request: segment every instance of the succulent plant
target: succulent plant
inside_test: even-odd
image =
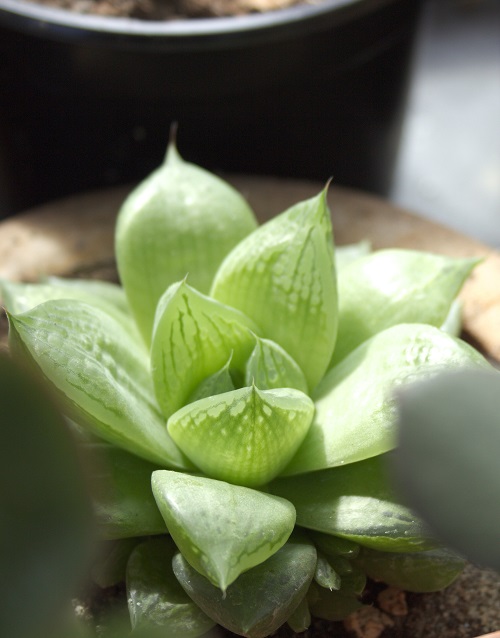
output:
[[[367,575],[414,591],[432,591],[446,586],[461,570],[464,560],[443,547],[402,501],[390,480],[388,461],[397,440],[394,389],[449,369],[490,369],[490,364],[472,347],[442,329],[460,289],[476,262],[399,249],[367,253],[366,245],[335,250],[326,187],[317,196],[297,204],[259,227],[245,200],[222,180],[188,163],[171,146],[164,164],[129,196],[119,213],[116,230],[116,256],[122,288],[111,283],[50,279],[38,284],[3,283],[3,295],[9,318],[11,353],[29,363],[51,383],[87,462],[94,515],[108,554],[93,570],[96,581],[107,586],[125,577],[132,629],[159,627],[164,635],[196,638],[217,623],[249,638],[264,638],[285,622],[298,631],[307,628],[311,617],[339,620],[358,608]]]

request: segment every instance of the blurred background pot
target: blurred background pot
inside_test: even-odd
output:
[[[103,186],[138,181],[159,164],[165,150],[170,122],[179,122],[178,147],[185,158],[214,170],[327,180],[332,174],[336,183],[387,194],[396,156],[410,70],[411,53],[420,7],[420,0],[329,0],[261,14],[233,17],[154,22],[76,14],[18,0],[0,0],[0,217],[66,194]]]

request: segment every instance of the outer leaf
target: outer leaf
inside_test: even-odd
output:
[[[395,412],[393,390],[414,380],[432,377],[439,371],[463,367],[490,368],[484,357],[467,344],[431,326],[416,324],[401,324],[381,332],[362,344],[343,361],[326,375],[315,393],[316,415],[308,434],[297,455],[285,470],[286,474],[297,474],[353,462],[386,452],[395,446]]]
[[[337,272],[338,274],[342,268],[343,269],[351,264],[355,261],[371,253],[372,248],[371,244],[368,240],[364,240],[357,243],[344,245],[335,245],[335,260]]]
[[[446,374],[434,379],[432,386],[428,383],[416,384],[398,395],[398,405],[400,428],[400,448],[395,456],[398,482],[407,495],[409,501],[428,523],[440,538],[474,561],[500,570],[500,544],[499,540],[500,518],[500,374],[493,370],[489,372],[465,371]]]
[[[260,326],[264,335],[281,345],[293,358],[304,372],[310,388],[314,388],[326,370],[333,351],[337,329],[337,292],[330,216],[327,205],[325,188],[318,196],[296,205],[262,226],[239,244],[225,259],[215,277],[211,293],[215,298],[244,312]]]
[[[319,553],[314,578],[315,582],[322,587],[332,590],[339,590],[341,583],[341,577],[339,573],[337,573],[325,556]]]
[[[192,285],[202,292],[208,292],[214,275],[224,256],[242,239],[256,228],[257,224],[251,210],[240,194],[225,182],[204,170],[181,159],[174,146],[170,145],[165,163],[136,188],[123,204],[118,217],[116,232],[116,254],[119,273],[135,317],[146,342],[150,342],[157,302],[169,285],[184,278],[188,273]]]
[[[203,380],[219,371],[232,356],[232,366],[242,370],[255,344],[254,334],[258,329],[253,322],[240,312],[205,296],[198,292],[183,281],[171,286],[159,302],[155,324],[151,356],[153,377],[157,398],[166,418],[185,404],[193,392]]]
[[[290,478],[276,480],[269,487],[270,492],[290,500],[296,508],[298,525],[311,529],[345,538],[361,545],[387,551],[404,552],[423,550],[436,545],[423,525],[407,508],[400,504],[392,488],[386,468],[387,459],[382,456],[340,467]]]
[[[302,601],[312,579],[316,562],[316,553],[313,546],[303,541],[290,541],[265,562],[240,576],[227,590],[224,594],[193,569],[180,553],[173,560],[174,572],[182,586],[191,598],[212,618],[218,623],[233,632],[251,638],[264,638],[272,633],[288,619]]]
[[[93,507],[100,536],[106,539],[113,539],[160,534],[165,534],[167,530],[151,491],[151,477],[157,466],[115,447],[105,443],[94,443],[82,446],[87,459],[87,464],[90,470],[89,477]]]
[[[310,532],[309,535],[312,540],[318,548],[328,556],[333,557],[337,556],[349,559],[355,558],[359,553],[360,548],[357,544],[342,538],[318,532]]]
[[[287,618],[287,623],[292,630],[296,633],[301,633],[307,630],[311,623],[311,615],[309,610],[309,606],[307,596],[304,597],[294,612]]]
[[[197,638],[216,624],[198,608],[182,589],[172,571],[172,558],[178,550],[168,536],[149,540],[137,546],[130,557],[127,567],[127,592],[129,609],[133,631],[158,628],[158,632],[154,636],[167,636],[171,638]]]
[[[135,546],[140,542],[140,538],[126,538],[114,541],[107,541],[101,544],[96,561],[92,567],[91,574],[94,581],[99,587],[104,588],[115,586],[125,581],[126,573],[126,566],[131,553]]]
[[[2,437],[0,448],[0,582],[0,636],[7,638],[32,638],[36,636],[54,636],[63,610],[75,594],[86,570],[91,551],[91,521],[89,504],[76,451],[63,419],[36,377],[29,375],[5,356],[0,356],[0,414]]]
[[[295,522],[295,508],[283,499],[246,488],[206,478],[191,476],[174,472],[160,471],[154,473],[152,482],[153,492],[172,537],[188,562],[223,591],[243,572],[263,562],[282,547],[292,532]]]
[[[52,277],[41,283],[19,283],[4,281],[0,283],[0,290],[7,311],[13,314],[20,314],[30,310],[36,306],[49,300],[64,299],[75,299],[89,304],[101,309],[115,319],[140,342],[140,338],[128,307],[123,289],[117,285],[107,282],[91,280],[67,279]]]
[[[478,261],[474,259],[455,259],[423,252],[398,249],[377,251],[354,262],[339,273],[339,323],[337,343],[330,367],[341,361],[346,355],[375,334],[392,326],[403,323],[424,323],[439,327],[444,323],[453,302],[464,282]]]
[[[115,320],[100,310],[82,302],[71,300],[57,300],[44,303],[24,314],[10,317],[10,341],[14,348],[19,348],[32,359],[63,396],[68,414],[80,423],[84,423],[98,436],[122,448],[164,467],[188,468],[189,464],[170,438],[166,430],[155,401],[145,352]]]
[[[282,347],[272,341],[256,337],[256,345],[246,365],[245,383],[248,387],[254,384],[260,389],[264,390],[287,387],[299,390],[307,394],[308,390],[307,382],[303,373],[299,366]]]
[[[398,554],[376,551],[364,548],[356,562],[371,578],[382,581],[388,584],[407,591],[420,592],[431,592],[443,589],[452,583],[465,567],[465,560],[447,549],[437,549],[423,552]]]
[[[170,435],[187,457],[206,474],[211,477],[250,487],[263,485],[279,474],[293,456],[304,439],[313,419],[314,405],[310,398],[300,391],[286,388],[264,391],[252,386],[200,400],[184,407],[172,415],[167,424]]]

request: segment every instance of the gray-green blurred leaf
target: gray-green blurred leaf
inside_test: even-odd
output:
[[[237,634],[252,638],[264,638],[270,635],[284,623],[297,608],[305,595],[313,577],[316,563],[316,552],[313,546],[307,542],[294,540],[290,541],[266,561],[241,575],[227,590],[224,594],[190,566],[180,553],[173,559],[173,569],[181,585],[192,599],[216,622]]]
[[[114,586],[125,581],[127,563],[132,551],[141,540],[137,538],[126,538],[117,540],[103,542],[99,545],[98,556],[91,569],[91,575],[94,582],[102,588],[106,588]]]
[[[341,585],[341,578],[340,574],[336,572],[325,555],[318,553],[317,563],[314,578],[315,582],[322,587],[332,590],[339,590]]]
[[[56,387],[64,399],[66,413],[80,424],[88,426],[95,434],[109,442],[164,467],[186,468],[191,466],[175,445],[168,434],[155,400],[146,353],[120,324],[101,310],[76,300],[55,300],[46,302],[21,315],[10,315],[10,343],[15,350],[30,358]]]
[[[0,510],[0,633],[1,637],[30,638],[37,636],[47,638],[62,620],[62,615],[76,592],[90,559],[91,533],[90,509],[82,474],[74,443],[61,416],[36,377],[30,375],[5,356],[0,355],[0,415],[3,441],[0,446]]]
[[[235,388],[234,382],[230,372],[230,365],[232,358],[232,354],[225,365],[219,370],[202,381],[197,387],[188,399],[188,403],[192,403],[201,399],[213,396],[234,390]]]
[[[349,559],[355,558],[358,554],[360,549],[359,545],[349,540],[328,534],[312,531],[308,534],[318,548],[328,556],[332,557],[337,556],[343,557]]]
[[[342,245],[335,245],[335,261],[337,273],[355,261],[369,254],[372,249],[371,244],[368,240],[364,240],[357,243]]]
[[[311,623],[311,615],[309,610],[309,606],[307,596],[304,597],[296,609],[287,620],[287,623],[292,630],[296,633],[301,633],[307,630]]]
[[[398,394],[398,407],[400,428],[399,447],[395,456],[397,479],[412,506],[443,541],[476,562],[500,569],[500,373],[492,371],[464,371],[444,374],[431,382],[412,385]]]
[[[172,540],[166,536],[148,540],[138,545],[133,551],[127,564],[127,591],[129,611],[134,635],[141,630],[157,637],[164,636],[171,638],[195,638],[202,635],[215,625],[214,621],[204,614],[185,593],[172,571],[172,559],[178,550]],[[151,633],[156,628],[157,632]]]
[[[318,586],[314,581],[311,585],[308,595],[309,607],[312,615],[318,618],[330,621],[340,621],[359,609],[363,606],[359,601],[355,594],[334,591]]]

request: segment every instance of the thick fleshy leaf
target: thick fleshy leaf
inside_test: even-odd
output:
[[[169,471],[154,472],[152,483],[153,493],[170,532],[186,560],[199,572],[204,575],[223,591],[242,573],[263,562],[282,547],[289,537],[295,524],[295,509],[288,501],[265,493],[215,480]]]
[[[324,189],[318,196],[294,206],[262,226],[239,244],[226,258],[216,274],[211,293],[215,298],[244,312],[261,327],[263,335],[281,345],[293,358],[303,371],[310,388],[314,388],[325,372],[333,352],[337,329],[337,291],[331,223]]]
[[[165,534],[167,530],[151,490],[151,475],[159,467],[121,449],[105,443],[89,443],[81,446],[87,462],[88,476],[93,508],[100,536],[105,539],[114,539],[161,534]]]
[[[355,558],[359,554],[360,546],[353,542],[346,539],[319,532],[310,532],[309,535],[311,539],[320,550],[328,556],[337,556],[349,559]]]
[[[171,286],[159,302],[156,316],[151,354],[153,378],[158,401],[166,418],[185,404],[190,396],[204,379],[218,372],[231,357],[231,365],[238,369],[242,370],[255,345],[254,335],[258,330],[254,323],[239,311],[224,305],[200,293],[183,281]]]
[[[316,583],[312,583],[308,595],[309,608],[312,614],[317,618],[332,621],[340,621],[363,606],[359,601],[356,595],[350,592],[346,593],[341,591],[333,591],[327,588],[320,587]]]
[[[171,638],[195,638],[205,633],[215,624],[185,593],[172,571],[172,560],[178,549],[169,537],[159,537],[139,544],[132,553],[128,562],[126,575],[128,604],[133,631],[158,629],[154,636],[167,636]]]
[[[467,344],[431,326],[416,324],[401,324],[383,331],[366,341],[327,374],[315,392],[316,414],[312,425],[298,453],[283,474],[297,474],[358,461],[390,450],[396,445],[394,389],[417,379],[428,378],[443,370],[468,367],[479,368],[490,368],[483,356]]]
[[[462,317],[463,303],[461,299],[455,299],[451,306],[446,318],[440,327],[443,331],[453,336],[459,337],[462,330]]]
[[[229,392],[235,389],[234,381],[230,371],[230,366],[232,358],[232,354],[226,363],[220,370],[203,380],[197,387],[188,399],[188,403],[192,403],[201,399]]]
[[[465,560],[449,550],[443,548],[422,552],[400,554],[377,551],[371,549],[363,548],[356,562],[370,577],[406,591],[421,592],[433,592],[443,589],[452,583],[465,567]]]
[[[92,566],[91,575],[94,582],[101,588],[108,588],[119,584],[125,582],[126,574],[126,568],[128,560],[132,551],[141,540],[138,538],[126,538],[118,540],[106,541],[100,544],[98,554],[96,560]]]
[[[200,400],[183,407],[172,415],[167,423],[168,431],[175,442],[191,461],[210,477],[252,487],[263,485],[279,474],[293,456],[305,437],[314,416],[314,405],[311,399],[300,391],[288,388],[261,391],[254,385]]]
[[[311,623],[311,616],[309,608],[308,600],[306,595],[299,604],[295,611],[291,615],[287,620],[288,626],[296,633],[301,633],[307,630]]]
[[[410,386],[398,395],[399,431],[399,446],[394,456],[397,481],[410,503],[443,541],[475,562],[500,570],[500,374],[496,369],[487,372],[467,371],[448,373],[433,380],[432,386],[428,382]]]
[[[440,327],[446,319],[452,304],[464,282],[478,261],[474,259],[455,259],[423,252],[398,249],[389,249],[375,252],[353,263],[339,273],[338,283],[339,291],[339,322],[337,343],[330,367],[337,364],[359,345],[377,333],[392,326],[403,323],[421,323]]]
[[[386,466],[388,461],[384,455],[374,458],[340,467],[294,477],[279,479],[270,484],[269,491],[291,501],[296,508],[298,525],[311,529],[345,538],[361,545],[386,551],[401,552],[418,551],[437,546],[425,527],[406,506],[401,505],[393,490]]]
[[[0,449],[0,563],[0,635],[4,638],[32,638],[36,636],[55,636],[63,611],[78,591],[92,552],[91,513],[77,452],[61,415],[37,377],[29,374],[5,355],[0,354],[0,415],[2,438]]]
[[[257,224],[251,209],[239,193],[224,181],[197,166],[183,161],[171,143],[164,164],[141,183],[126,200],[119,213],[116,230],[116,255],[119,274],[135,317],[146,342],[150,342],[157,302],[170,284],[182,279],[189,273],[190,284],[202,292],[207,293],[215,273],[224,256],[242,239],[256,228]]]
[[[10,341],[13,348],[32,359],[62,395],[68,415],[80,424],[84,424],[103,439],[164,467],[186,468],[190,465],[168,435],[154,397],[146,353],[120,324],[104,312],[85,303],[74,300],[56,300],[46,302],[21,315],[10,316]]]
[[[301,369],[288,353],[276,343],[267,339],[256,338],[256,344],[246,366],[245,382],[247,386],[256,385],[259,389],[264,390],[279,388],[293,388],[308,394],[307,382]]]
[[[182,555],[178,554],[173,561],[174,572],[183,588],[202,610],[219,624],[233,632],[251,638],[264,638],[270,635],[288,619],[304,598],[314,573],[316,562],[316,551],[312,545],[301,540],[291,540],[276,553],[263,563],[243,574],[223,593],[191,567]]]
[[[21,283],[4,281],[0,282],[0,291],[6,310],[13,314],[20,314],[30,310],[36,306],[49,300],[66,299],[73,299],[88,303],[101,309],[114,318],[121,324],[141,343],[140,336],[130,313],[124,292],[120,286],[107,282],[94,280],[68,279],[50,277],[40,283]]]
[[[327,557],[320,553],[318,553],[317,563],[314,578],[315,582],[322,587],[332,590],[339,590],[341,585],[341,576],[332,566]]]

